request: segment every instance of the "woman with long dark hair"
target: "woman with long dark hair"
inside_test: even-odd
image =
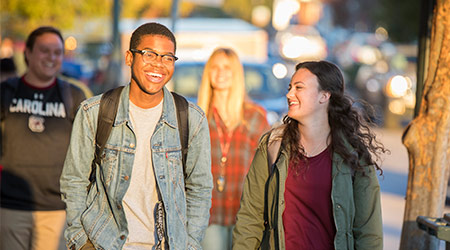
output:
[[[379,183],[376,174],[376,170],[382,171],[376,160],[387,150],[376,139],[367,116],[355,107],[351,98],[345,95],[343,76],[338,67],[330,62],[323,61],[315,62],[298,63],[290,83],[287,98],[289,110],[281,126],[264,135],[261,139],[245,181],[240,210],[237,215],[237,222],[233,234],[233,249],[312,249],[382,249],[382,225]],[[275,150],[277,154],[274,163],[269,162],[268,156]]]

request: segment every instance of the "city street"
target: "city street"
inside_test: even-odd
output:
[[[403,130],[399,129],[379,129],[375,130],[380,141],[391,151],[391,155],[385,155],[384,161],[382,163],[382,167],[385,175],[379,178],[382,193],[381,196],[383,220],[384,242],[384,249],[389,250],[399,249],[404,212],[405,200],[408,176],[408,156],[407,151],[401,140]],[[445,244],[441,240],[440,249],[445,249]],[[450,212],[450,207],[446,207],[445,212]]]

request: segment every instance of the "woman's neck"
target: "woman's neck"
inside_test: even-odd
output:
[[[319,120],[310,124],[306,125],[302,124],[299,124],[299,129],[301,137],[300,145],[303,147],[308,157],[309,156],[313,156],[318,153],[322,152],[330,143],[329,138],[330,132],[331,134],[331,129],[328,122],[328,118],[323,120]]]
[[[220,116],[223,121],[226,122],[228,117],[227,107],[228,101],[228,91],[215,91],[213,92],[212,101],[212,106],[216,109]]]

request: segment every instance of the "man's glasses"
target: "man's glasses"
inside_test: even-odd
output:
[[[170,54],[159,54],[153,51],[149,50],[144,50],[130,49],[131,52],[138,53],[142,55],[143,61],[145,63],[150,63],[155,60],[156,60],[158,56],[160,56],[162,60],[163,63],[168,64],[172,64],[179,59],[175,56]]]

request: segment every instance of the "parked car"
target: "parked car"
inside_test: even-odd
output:
[[[286,112],[288,107],[285,95],[287,92],[289,81],[287,77],[277,78],[273,72],[273,65],[269,63],[243,63],[244,68],[246,89],[250,98],[256,103],[258,103],[266,109],[268,116],[268,120],[270,124],[280,121]],[[184,96],[194,103],[197,99],[197,94],[201,79],[205,62],[191,61],[193,62],[179,61],[181,62],[176,62],[174,74],[171,80],[168,84],[168,88]]]

